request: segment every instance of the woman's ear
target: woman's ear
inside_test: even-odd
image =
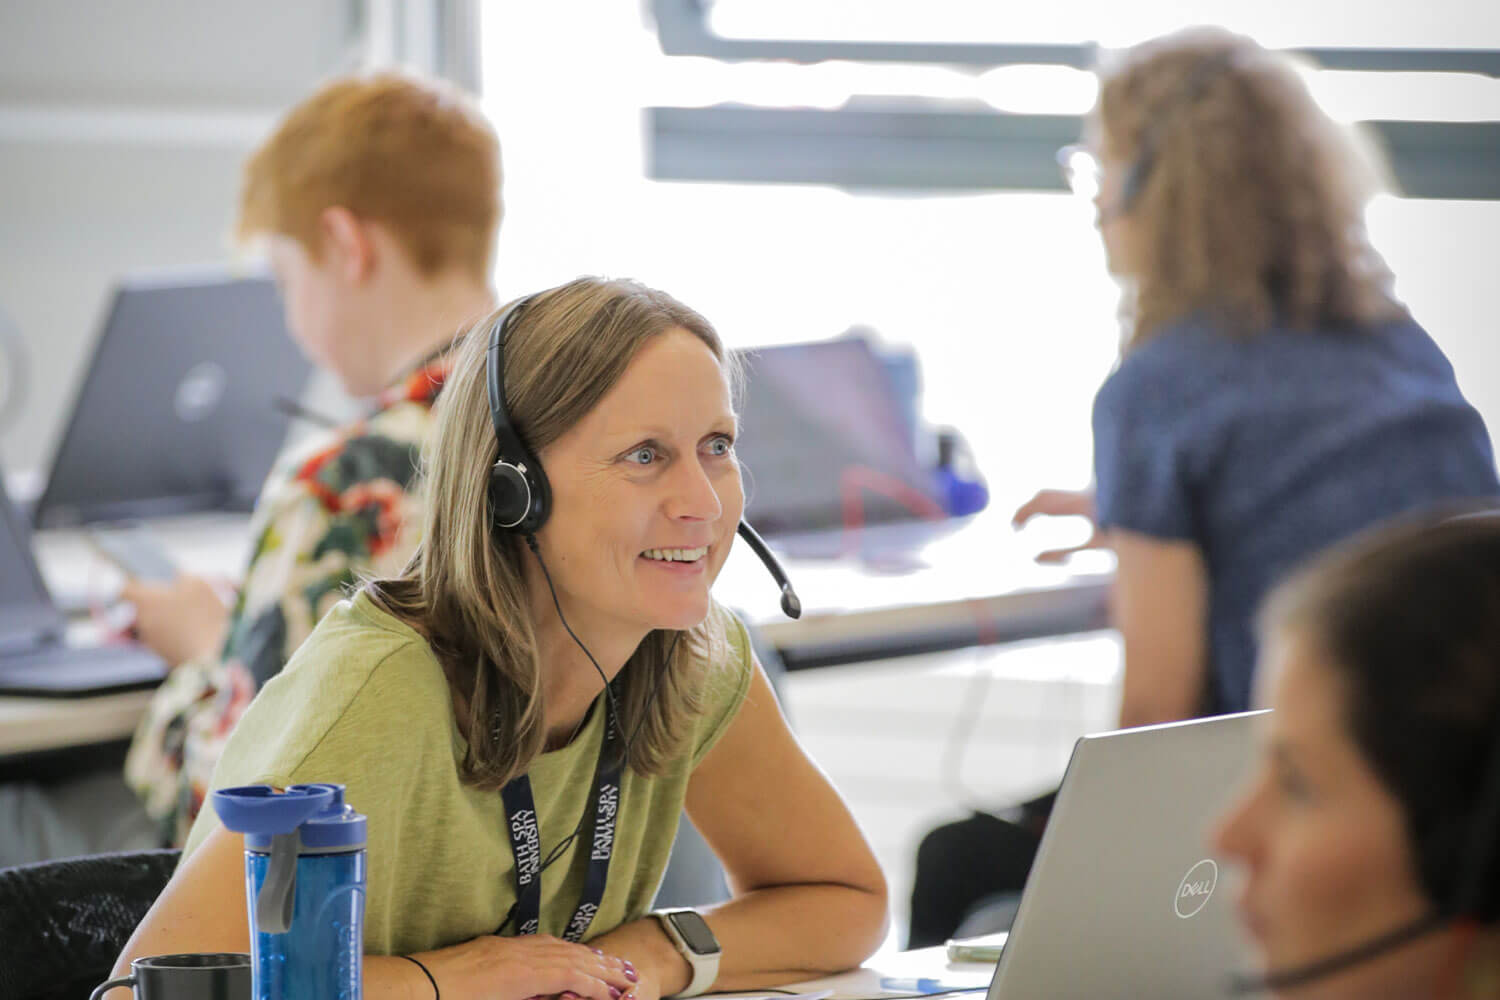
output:
[[[349,284],[362,284],[374,272],[376,253],[375,243],[367,224],[343,206],[329,206],[319,215],[319,225],[323,238],[324,252],[332,271]]]

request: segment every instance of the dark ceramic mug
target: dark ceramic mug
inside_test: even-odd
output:
[[[251,959],[247,953],[190,953],[142,957],[131,961],[132,975],[105,982],[93,990],[89,1000],[99,1000],[110,990],[119,987],[133,987],[135,1000],[250,1000],[252,989]]]

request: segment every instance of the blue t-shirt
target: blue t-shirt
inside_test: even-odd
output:
[[[1249,708],[1256,649],[1253,619],[1268,590],[1315,552],[1380,520],[1444,500],[1494,497],[1500,493],[1490,440],[1481,418],[1460,394],[1447,358],[1419,325],[1406,319],[1373,329],[1347,332],[1266,331],[1238,339],[1200,323],[1184,322],[1161,332],[1130,352],[1096,395],[1093,417],[1098,524],[1166,540],[1191,540],[1203,553],[1208,576],[1210,689],[1206,711],[1227,712]]]

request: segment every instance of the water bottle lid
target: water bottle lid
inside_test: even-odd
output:
[[[269,850],[273,836],[298,831],[304,852],[351,850],[365,847],[367,818],[343,802],[344,785],[336,784],[304,784],[291,786],[279,793],[265,785],[240,786],[212,792],[212,804],[226,829],[244,834],[247,848],[254,850]]]

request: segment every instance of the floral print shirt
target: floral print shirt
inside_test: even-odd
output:
[[[125,765],[125,778],[160,826],[163,844],[181,845],[203,803],[216,762],[231,730],[260,687],[278,673],[324,613],[367,577],[393,576],[402,569],[415,548],[423,509],[418,487],[420,451],[432,425],[432,408],[448,371],[449,359],[442,356],[418,369],[380,397],[374,415],[335,431],[279,468],[268,481],[252,517],[253,549],[219,658],[180,664],[159,688],[136,731]]]

